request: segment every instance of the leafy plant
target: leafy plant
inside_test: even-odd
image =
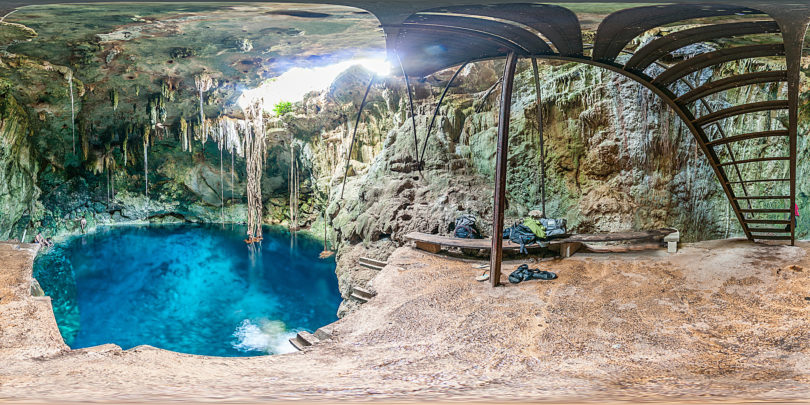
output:
[[[273,109],[274,113],[278,116],[281,116],[287,113],[292,112],[293,108],[292,103],[283,101],[276,104]]]

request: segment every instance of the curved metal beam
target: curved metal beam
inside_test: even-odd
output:
[[[694,120],[694,125],[697,127],[701,127],[720,120],[734,116],[756,112],[783,109],[787,109],[789,105],[787,100],[770,100],[772,101],[767,101],[751,103],[739,105],[725,109],[715,111],[709,114],[704,115]]]
[[[707,146],[712,147],[746,140],[770,137],[788,136],[788,130],[776,130],[774,131],[764,131],[744,134],[722,138],[711,142],[707,143]],[[740,180],[740,183],[744,183],[745,181]]]
[[[670,5],[661,5],[637,7],[621,10],[607,16],[598,27],[594,43],[594,48],[592,54],[593,59],[604,62],[613,62],[626,45],[636,37],[648,30],[671,23],[690,19],[739,14],[751,15],[763,13],[759,11],[744,7],[714,4],[672,4]]]
[[[657,60],[682,47],[696,43],[719,38],[726,38],[745,35],[771,33],[777,33],[781,30],[775,21],[756,21],[754,22],[745,22],[709,25],[675,32],[654,40],[650,42],[635,53],[625,65],[625,69],[633,71],[642,72]]]
[[[688,92],[676,98],[675,102],[682,105],[685,105],[713,94],[721,92],[730,89],[755,84],[787,81],[787,71],[783,70],[777,71],[766,71],[737,75],[707,83]]]
[[[656,77],[652,82],[655,85],[666,86],[687,75],[707,67],[731,61],[758,57],[781,56],[785,56],[785,51],[784,44],[756,45],[745,46],[721,49],[716,51],[704,53],[676,64]]]
[[[442,34],[453,34],[471,37],[472,38],[493,41],[506,48],[505,51],[516,51],[522,54],[531,53],[528,49],[520,44],[505,38],[486,32],[475,29],[450,26],[424,24],[409,23],[401,25],[401,28],[417,29],[425,31],[431,31]],[[548,53],[552,52],[549,46]]]
[[[413,24],[417,24],[421,26],[433,26],[462,29],[495,36],[505,41],[508,41],[523,48],[528,52],[533,53],[553,53],[548,44],[538,36],[518,26],[480,18],[472,18],[463,16],[449,15],[423,14],[416,14],[407,20],[404,24],[406,26]]]
[[[493,7],[477,5],[469,6],[454,6],[430,9],[422,12],[477,16],[505,20],[526,26],[537,31],[548,39],[557,49],[560,54],[567,56],[582,56],[583,50],[581,27],[577,15],[568,9],[557,5],[526,3],[509,3]]]

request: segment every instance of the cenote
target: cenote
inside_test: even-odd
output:
[[[320,260],[321,242],[307,235],[295,235],[280,227],[265,227],[264,241],[250,249],[243,240],[247,227],[238,225],[212,225],[175,224],[163,225],[103,227],[93,233],[72,238],[40,255],[35,262],[35,277],[53,301],[54,314],[65,342],[74,349],[114,342],[125,350],[142,344],[184,353],[219,356],[245,356],[282,353],[294,350],[287,340],[300,330],[312,331],[337,319],[336,312],[341,299],[338,291],[334,259]]]

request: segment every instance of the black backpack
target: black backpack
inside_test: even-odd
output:
[[[517,223],[510,227],[505,229],[503,233],[503,238],[508,239],[515,243],[520,244],[520,253],[529,254],[525,246],[536,242],[537,238],[530,228],[521,223]]]
[[[475,222],[476,220],[475,216],[468,214],[464,214],[459,217],[456,220],[454,232],[454,236],[458,238],[468,238],[475,239],[480,238],[480,234],[476,228]]]

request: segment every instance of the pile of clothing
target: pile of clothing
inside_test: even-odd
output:
[[[503,238],[508,239],[520,245],[520,252],[526,254],[528,253],[526,246],[537,243],[542,247],[546,247],[550,239],[563,237],[567,236],[565,219],[555,219],[545,218],[542,212],[537,210],[533,210],[528,214],[530,215],[521,222],[517,223],[503,231]]]
[[[508,276],[510,283],[516,284],[524,281],[533,280],[552,280],[558,278],[555,273],[547,271],[542,271],[538,269],[529,269],[528,264],[523,264]]]

